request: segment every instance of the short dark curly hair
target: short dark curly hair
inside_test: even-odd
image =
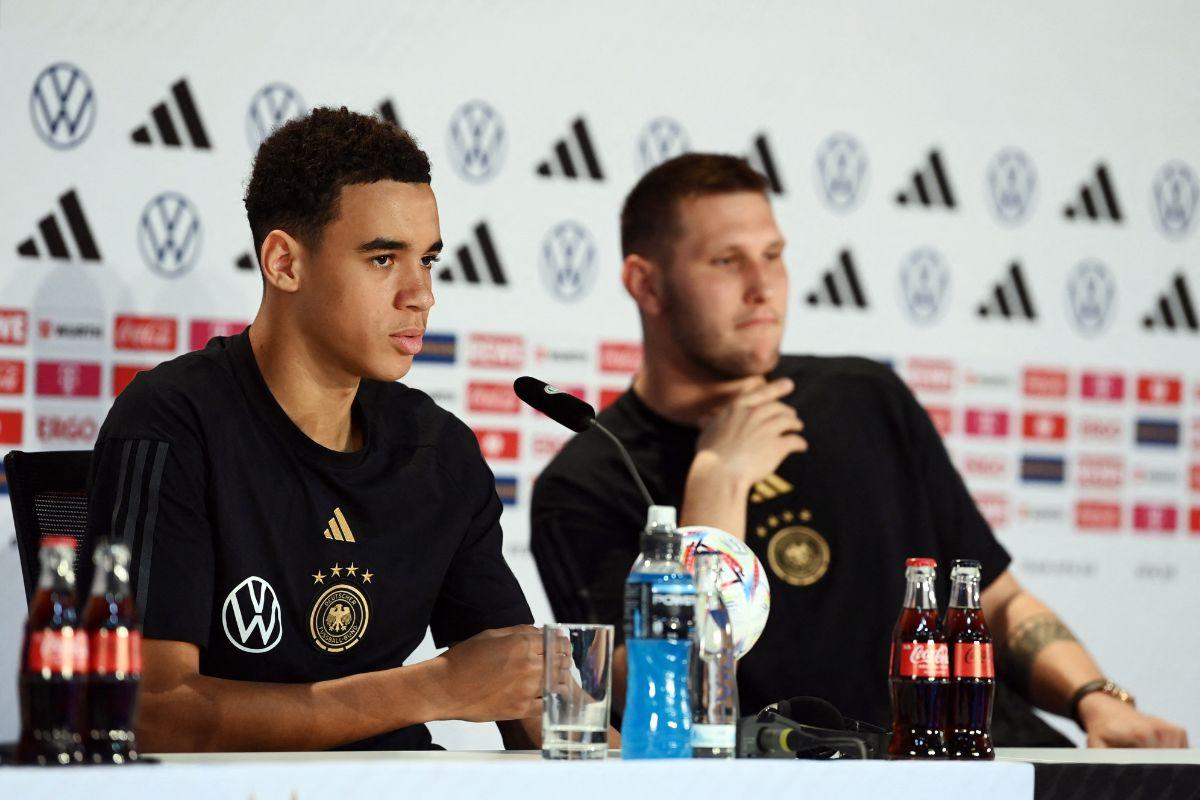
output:
[[[663,162],[646,173],[627,195],[620,216],[622,256],[636,254],[666,264],[671,263],[675,244],[682,231],[679,218],[679,203],[686,198],[747,191],[765,193],[768,187],[767,179],[751,167],[745,159],[729,155],[705,153],[688,153]]]
[[[408,133],[392,123],[343,108],[321,107],[278,128],[258,147],[244,201],[257,255],[271,230],[282,229],[310,247],[318,247],[325,228],[338,214],[341,190],[343,186],[389,180],[408,183],[430,183],[430,160]]]

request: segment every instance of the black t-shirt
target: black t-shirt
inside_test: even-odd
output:
[[[492,475],[469,428],[421,392],[396,383],[362,381],[351,410],[365,437],[358,452],[330,451],[306,436],[278,405],[258,370],[247,333],[213,339],[204,350],[178,357],[136,377],[115,402],[101,430],[95,450],[89,512],[89,532],[129,542],[134,552],[132,576],[146,637],[198,644],[201,674],[217,678],[282,683],[308,683],[401,666],[430,629],[439,648],[487,629],[533,622],[524,595],[502,555],[501,510]],[[351,745],[381,749],[418,749],[430,746],[428,729],[416,725]]]
[[[772,608],[760,640],[739,663],[738,676],[742,712],[753,713],[769,703],[802,695],[825,697],[848,717],[890,725],[887,673],[890,638],[903,598],[905,557],[926,556],[939,559],[939,598],[947,600],[949,562],[956,557],[981,560],[985,585],[1007,568],[1010,559],[976,508],[928,416],[899,378],[886,366],[861,358],[784,357],[770,377],[791,377],[797,390],[787,399],[804,422],[809,451],[789,456],[772,476],[756,484],[748,503],[746,539],[767,570]],[[532,502],[532,550],[556,617],[565,621],[621,622],[623,582],[637,554],[646,508],[613,446],[594,430],[575,436],[537,479]],[[682,507],[686,476],[694,455],[698,430],[672,423],[655,414],[630,389],[599,417],[625,443],[656,502]]]

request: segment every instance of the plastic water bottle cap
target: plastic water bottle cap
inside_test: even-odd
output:
[[[667,527],[673,530],[676,526],[677,517],[676,508],[672,506],[653,505],[648,508],[647,524],[647,528],[656,527]]]

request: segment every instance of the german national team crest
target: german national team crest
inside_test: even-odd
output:
[[[325,590],[317,599],[311,611],[309,624],[310,634],[315,645],[322,650],[332,653],[344,652],[358,643],[366,632],[370,616],[368,603],[364,594],[355,586],[341,582]]]
[[[831,551],[828,543],[816,530],[803,526],[792,526],[781,530],[773,536],[768,545],[768,561],[776,576],[793,586],[807,587],[817,583],[827,573],[831,560]]]

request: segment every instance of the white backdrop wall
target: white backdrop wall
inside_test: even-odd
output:
[[[862,353],[891,362],[929,407],[977,498],[1015,558],[1014,572],[1062,614],[1113,676],[1133,688],[1145,709],[1170,716],[1200,735],[1200,699],[1192,685],[1200,634],[1194,625],[1200,558],[1200,347],[1193,303],[1200,285],[1195,225],[1200,157],[1200,55],[1193,43],[1200,13],[1189,3],[727,3],[699,2],[166,3],[145,1],[96,3],[7,2],[0,23],[0,450],[88,447],[113,395],[132,373],[250,320],[261,294],[257,271],[237,266],[251,247],[240,199],[261,127],[309,106],[338,104],[377,114],[384,103],[430,152],[447,248],[431,321],[430,355],[408,379],[474,425],[506,495],[506,550],[540,621],[551,617],[528,551],[527,499],[535,474],[564,438],[551,422],[519,408],[504,385],[530,371],[601,401],[626,386],[638,360],[635,310],[618,282],[617,211],[624,194],[650,162],[684,148],[741,153],[775,174],[775,211],[787,237],[793,299],[785,342],[789,352]],[[7,497],[0,497],[0,676],[0,739],[16,734],[15,665],[23,603]],[[453,747],[496,745],[491,726],[437,725],[436,736]]]

